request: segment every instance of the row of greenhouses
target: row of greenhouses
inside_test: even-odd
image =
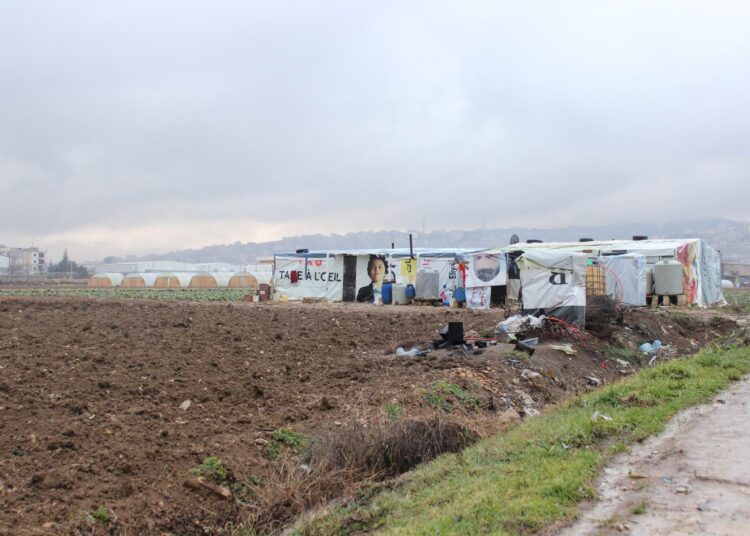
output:
[[[164,289],[197,288],[207,289],[214,288],[238,288],[257,289],[259,285],[258,280],[255,275],[245,272],[174,272],[154,273],[147,272],[130,274],[112,273],[97,273],[89,279],[89,286],[97,288],[151,288]]]

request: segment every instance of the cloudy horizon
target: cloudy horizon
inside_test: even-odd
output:
[[[153,253],[221,243],[275,240],[290,235],[408,228],[553,227],[709,217],[748,218],[747,187],[750,168],[750,98],[746,65],[750,52],[750,5],[738,2],[521,2],[438,4],[430,2],[357,4],[340,1],[274,3],[167,1],[111,4],[92,1],[8,1],[0,7],[0,243],[20,246],[34,244],[58,256],[66,246],[76,258]]]

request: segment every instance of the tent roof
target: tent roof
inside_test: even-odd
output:
[[[409,248],[381,249],[370,248],[372,249],[321,250],[313,250],[307,253],[277,253],[273,257],[321,258],[332,257],[339,255],[374,255],[401,258],[407,258],[411,255]],[[413,248],[414,257],[421,258],[446,258],[463,255],[485,250],[486,248]]]
[[[684,239],[654,239],[638,241],[628,240],[598,240],[587,242],[561,242],[519,243],[494,249],[491,252],[527,251],[539,249],[577,251],[581,252],[591,250],[597,253],[609,252],[617,250],[654,256],[666,256],[674,254],[674,250],[688,243],[701,241],[696,238],[686,238]]]

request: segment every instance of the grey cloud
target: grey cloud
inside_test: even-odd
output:
[[[177,0],[147,3],[55,2],[6,2],[0,9],[0,199],[5,200],[0,242],[100,225],[157,225],[161,222],[248,219],[275,225],[293,216],[304,232],[323,221],[360,229],[419,226],[423,218],[443,227],[577,224],[586,216],[614,222],[653,217],[651,197],[669,199],[659,217],[748,215],[743,196],[730,194],[746,187],[750,165],[750,101],[748,69],[750,12],[745,3],[615,2],[400,3],[300,2],[187,2]],[[46,217],[30,219],[23,216],[32,202]],[[372,221],[372,213],[382,213],[382,223]]]

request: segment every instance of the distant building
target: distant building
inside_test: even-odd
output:
[[[47,273],[47,264],[44,252],[35,247],[25,248],[17,248],[4,246],[0,248],[0,273],[5,273],[11,275],[31,276],[36,275]],[[7,257],[7,271],[4,271],[5,261]]]
[[[10,261],[10,257],[4,254],[0,254],[0,275],[5,275],[9,273]]]

